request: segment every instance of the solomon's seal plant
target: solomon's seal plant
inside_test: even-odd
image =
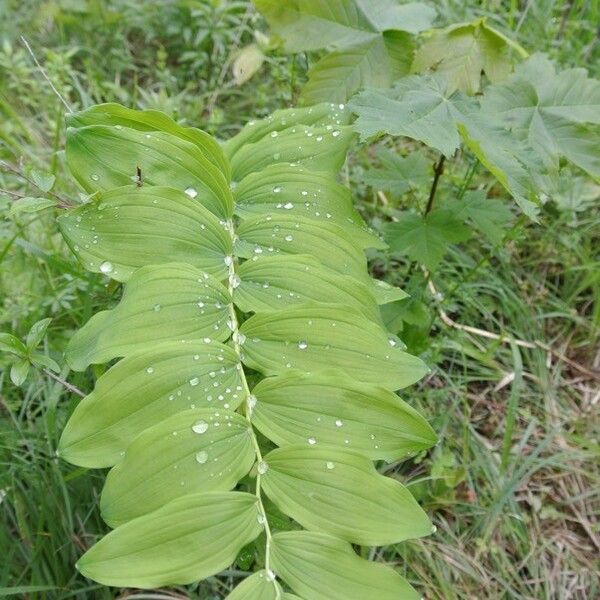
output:
[[[84,554],[77,565],[83,574],[106,585],[148,588],[193,582],[221,572],[250,544],[255,544],[257,570],[232,592],[230,599],[391,600],[418,598],[411,586],[392,568],[362,559],[351,545],[378,546],[426,535],[433,529],[427,516],[399,480],[379,474],[373,461],[396,461],[435,444],[436,438],[428,423],[393,392],[419,380],[427,370],[421,360],[403,351],[401,341],[385,332],[379,306],[404,297],[404,292],[369,277],[364,249],[383,247],[352,206],[350,192],[335,180],[353,136],[345,106],[325,104],[281,111],[264,120],[248,124],[238,135],[221,145],[200,130],[181,127],[161,113],[106,104],[68,117],[67,160],[73,174],[90,198],[58,219],[64,238],[85,267],[125,284],[119,304],[92,317],[70,342],[65,356],[74,370],[109,361],[112,365],[98,380],[93,392],[81,401],[64,430],[59,452],[69,462],[89,468],[110,468],[100,502],[103,518],[114,529]]]

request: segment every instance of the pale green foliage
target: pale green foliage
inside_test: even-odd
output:
[[[386,237],[392,251],[407,255],[411,258],[420,262],[430,269],[435,269],[441,260],[449,244],[466,240],[470,237],[470,231],[453,212],[445,208],[434,210],[425,216],[410,212],[400,213],[395,222],[386,225]]]
[[[517,139],[524,140],[536,151],[550,169],[558,170],[560,157],[564,157],[596,179],[600,179],[600,81],[588,78],[586,69],[568,69],[557,73],[554,64],[544,55],[536,54],[517,68],[514,74],[504,84],[490,87],[486,92],[482,101],[483,110],[488,114],[497,118],[509,129]]]
[[[506,78],[512,70],[512,62],[509,51],[516,48],[522,56],[526,56],[526,52],[514,42],[487,24],[486,19],[482,18],[470,23],[459,23],[442,30],[434,30],[429,38],[416,52],[412,67],[413,72],[421,73],[431,69],[444,76],[448,83],[448,93],[460,90],[470,95],[480,92],[481,75],[484,71],[491,82],[499,82]]]
[[[46,354],[41,352],[36,351],[37,346],[41,343],[45,336],[49,325],[52,320],[51,318],[45,318],[35,323],[31,328],[27,335],[24,343],[16,337],[8,333],[0,333],[0,352],[5,352],[10,355],[12,362],[10,373],[11,381],[17,386],[21,386],[25,381],[29,373],[31,364],[36,367],[49,369],[58,373],[60,369],[56,362]]]
[[[387,191],[400,195],[411,189],[415,189],[430,182],[432,175],[431,165],[420,152],[412,152],[404,158],[386,149],[381,148],[376,155],[381,163],[381,168],[369,169],[364,176],[364,181],[376,189]]]
[[[425,4],[417,3],[400,4],[394,0],[379,0],[375,2],[364,0],[332,0],[325,3],[319,0],[294,0],[283,2],[276,0],[255,0],[256,6],[265,16],[276,32],[283,38],[285,49],[289,52],[297,52],[330,49],[334,50],[322,58],[309,71],[309,80],[302,92],[302,98],[308,104],[324,101],[344,102],[363,87],[387,87],[397,78],[409,72],[414,46],[410,35],[429,28],[436,12]]]
[[[262,534],[265,538],[258,571],[231,593],[231,600],[297,600],[284,586],[310,600],[416,597],[414,591],[394,569],[360,559],[347,542],[377,546],[429,534],[432,525],[403,484],[378,473],[372,460],[396,461],[435,444],[435,435],[426,421],[393,392],[418,380],[427,372],[423,361],[403,351],[399,340],[385,330],[379,305],[406,297],[406,293],[369,277],[364,249],[385,247],[352,206],[350,193],[335,178],[354,135],[348,123],[349,112],[331,104],[281,111],[260,122],[250,124],[221,147],[200,131],[180,127],[159,113],[130,111],[114,104],[95,107],[70,117],[66,157],[74,176],[90,195],[88,201],[58,218],[64,238],[86,268],[126,284],[119,304],[95,315],[72,337],[65,356],[74,370],[121,358],[98,379],[95,390],[80,402],[64,430],[58,450],[67,461],[89,468],[111,467],[99,502],[104,520],[115,529],[83,555],[78,566],[86,576],[108,585],[148,588],[190,582],[216,574],[233,562],[241,549]],[[310,532],[281,533],[266,506],[266,499]]]

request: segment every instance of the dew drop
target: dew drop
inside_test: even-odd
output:
[[[290,234],[289,234],[284,237],[285,241],[286,241],[290,242],[293,241],[293,236]]]
[[[337,419],[335,422],[336,427],[342,427],[343,425],[343,421],[341,419]]]
[[[160,311],[161,307],[161,305],[159,304],[155,304],[154,307],[154,311],[156,312]]]
[[[199,379],[198,377],[194,377],[189,380],[189,384],[194,387],[198,385],[200,380]]]
[[[94,181],[98,181],[99,179],[99,175],[94,173],[94,174],[91,175],[91,179]]]
[[[270,135],[273,139],[274,138],[278,136],[278,132],[276,131],[272,131]]]
[[[111,273],[113,271],[113,267],[112,263],[108,261],[105,261],[101,263],[99,268],[102,273],[107,274]]]
[[[196,434],[201,434],[205,433],[208,429],[208,423],[203,420],[200,420],[195,423],[192,427],[193,432],[198,433]]]
[[[335,466],[333,462],[329,461],[326,464],[327,469],[330,470],[334,469]]]
[[[186,194],[191,198],[193,199],[194,198],[198,195],[198,193],[196,189],[192,187],[189,187],[185,189],[185,194]]]
[[[263,461],[262,461],[258,464],[257,469],[257,470],[260,475],[265,475],[263,474],[267,473],[268,469],[269,468],[267,463]]]
[[[284,209],[289,210],[293,208],[294,206],[294,204],[290,202],[289,202],[283,205],[283,207]]]
[[[309,437],[307,441],[309,445],[315,445],[316,443],[316,439],[313,437]]]
[[[152,367],[148,367],[146,370],[146,371],[148,374],[152,374],[154,372],[154,368]]]
[[[202,451],[197,452],[195,457],[197,462],[200,464],[203,464],[207,462],[208,458],[208,454],[206,451],[202,450]]]
[[[305,341],[299,341],[298,344],[298,348],[301,350],[305,350],[308,346],[307,342]]]
[[[280,193],[282,189],[280,186],[275,186],[277,187],[274,187],[272,191],[274,192],[272,193]]]

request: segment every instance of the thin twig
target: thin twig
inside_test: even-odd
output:
[[[64,98],[59,92],[47,74],[42,66],[37,59],[25,37],[21,35],[20,38],[21,41],[25,46],[32,58],[34,62],[44,78],[48,83],[55,94],[60,100],[63,104],[69,113],[73,113],[73,110]]]
[[[518,346],[531,349],[539,348],[551,354],[560,360],[568,364],[588,377],[600,381],[600,373],[591,370],[567,357],[540,340],[536,340],[532,342],[524,340],[516,339],[510,336],[502,335],[475,327],[459,323],[450,318],[444,310],[438,306],[438,313],[441,320],[446,326],[482,337],[499,341],[504,344],[509,343],[513,343]],[[439,297],[438,293],[427,271],[423,269],[428,279],[428,288],[434,298]]]
[[[69,383],[55,374],[47,368],[43,368],[43,372],[52,379],[60,384],[68,390],[73,393],[81,397],[85,397],[86,395],[85,393],[75,386]]]
[[[36,182],[29,177],[20,169],[3,160],[0,159],[0,166],[23,179],[31,185],[41,191],[44,195],[48,195],[52,196],[58,200],[58,206],[62,208],[71,208],[75,205],[57,193],[50,190],[46,191],[40,188]],[[13,195],[17,195],[17,193],[6,190],[0,190]]]

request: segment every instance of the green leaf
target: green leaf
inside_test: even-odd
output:
[[[406,580],[389,567],[359,558],[348,543],[322,533],[295,531],[297,532],[281,532],[274,535],[271,553],[274,571],[296,592],[306,600],[365,600],[369,598],[380,600],[418,600],[419,596]]]
[[[464,115],[472,112],[475,107],[474,101],[467,98],[459,92],[448,93],[446,82],[437,76],[412,76],[400,79],[391,91],[366,90],[357,95],[350,103],[350,107],[359,116],[354,126],[363,140],[382,132],[397,136],[406,136],[418,140],[450,157],[459,146],[460,140],[456,126],[457,119],[464,120]]]
[[[285,49],[290,52],[297,52],[320,49],[332,46],[340,48],[371,40],[383,31],[396,30],[417,33],[429,27],[435,16],[435,10],[421,3],[399,4],[393,0],[381,0],[377,3],[367,2],[363,0],[334,0],[327,5],[317,0],[291,0],[285,3],[281,3],[274,0],[255,0],[255,4],[285,41]]]
[[[51,174],[44,173],[36,169],[32,169],[30,174],[32,179],[36,186],[44,192],[50,191],[54,185],[56,179],[55,175]]]
[[[272,580],[270,575],[263,570],[255,573],[246,579],[235,588],[233,592],[226,597],[226,600],[279,600],[282,595],[281,588],[277,582]],[[287,597],[284,594],[283,598]]]
[[[181,191],[170,188],[154,186],[135,187],[127,186],[100,193],[97,199],[60,216],[58,220],[61,232],[74,253],[88,270],[103,273],[119,281],[126,281],[136,269],[148,265],[177,262],[185,262],[220,278],[226,277],[228,271],[223,258],[232,254],[231,238],[210,211]]]
[[[309,80],[302,92],[302,98],[308,104],[323,101],[344,102],[364,86],[388,87],[394,79],[409,72],[413,46],[409,33],[417,33],[429,27],[435,16],[435,11],[426,5],[419,3],[399,4],[393,0],[380,0],[376,3],[359,0],[335,0],[325,5],[317,0],[293,0],[283,3],[272,0],[256,0],[255,4],[278,34],[284,39],[286,52],[296,52],[333,48],[333,52],[323,57],[309,72]]]
[[[53,318],[47,318],[39,321],[34,324],[31,328],[27,335],[26,342],[27,347],[30,351],[36,348],[45,336],[47,329],[49,325]]]
[[[77,567],[83,575],[105,585],[124,587],[152,588],[164,585],[188,584],[217,573],[233,562],[238,551],[260,533],[261,527],[258,522],[258,510],[255,495],[238,492],[208,492],[188,495],[177,499],[150,514],[135,519],[114,530],[97,543],[79,560]]]
[[[60,372],[60,368],[56,361],[55,361],[50,357],[44,354],[36,352],[32,352],[29,358],[32,364],[38,367],[47,368],[55,372]]]
[[[220,408],[202,409],[195,408],[177,414],[142,432],[128,447],[122,460],[109,472],[100,502],[103,519],[113,527],[157,509],[174,499],[193,493],[232,489],[251,468],[255,460],[255,455],[248,429],[248,422],[240,415]]]
[[[25,197],[13,202],[8,212],[8,216],[12,216],[23,213],[30,214],[38,212],[57,205],[56,201],[51,199],[39,197]]]
[[[5,333],[0,333],[0,351],[7,352],[19,356],[24,357],[28,355],[28,350],[26,346],[17,338],[11,334]]]
[[[393,135],[405,136],[421,141],[449,157],[456,151],[462,140],[465,144],[513,197],[525,213],[532,219],[536,218],[538,193],[546,177],[544,166],[533,149],[524,142],[513,136],[487,111],[481,110],[476,100],[468,97],[458,91],[449,94],[445,80],[439,76],[408,76],[398,81],[394,88],[387,92],[367,90],[358,95],[351,103],[351,108],[359,115],[354,127],[364,139],[383,132]]]
[[[355,136],[351,127],[347,126],[334,127],[330,125],[323,127],[298,125],[289,127],[280,131],[274,130],[264,137],[239,149],[231,159],[233,180],[238,182],[250,174],[264,169],[271,165],[282,163],[292,164],[296,166],[302,166],[316,172],[337,172],[343,164],[349,147]]]
[[[505,233],[506,227],[511,220],[513,215],[509,208],[502,201],[491,198],[486,198],[485,191],[472,191],[466,193],[462,199],[455,199],[451,200],[447,203],[447,207],[454,215],[457,219],[468,220],[494,245],[500,245]]]
[[[308,71],[308,81],[302,90],[301,98],[305,104],[312,104],[324,101],[345,102],[364,87],[388,88],[395,79],[409,73],[414,46],[410,35],[400,31],[387,31],[365,42],[325,55]]]
[[[67,162],[70,170],[84,190],[91,194],[134,183],[141,185],[170,186],[185,192],[220,218],[231,217],[233,203],[228,183],[224,175],[194,143],[173,134],[160,131],[148,133],[119,125],[90,125],[67,130]]]
[[[396,222],[388,224],[385,228],[386,238],[392,251],[405,255],[412,259],[425,265],[429,270],[433,270],[438,266],[446,251],[449,244],[467,240],[470,236],[470,231],[451,210],[442,208],[432,211],[424,217],[415,213],[405,212],[398,216]]]
[[[143,267],[132,276],[125,288],[121,302],[114,309],[97,313],[72,338],[65,352],[66,359],[73,369],[82,370],[89,365],[128,355],[162,341],[191,340],[224,341],[231,333],[226,325],[230,300],[225,287],[211,276],[185,264],[174,263],[164,265]]]
[[[483,111],[501,120],[517,139],[527,142],[542,158],[546,166],[553,170],[558,170],[560,157],[563,157],[596,178],[600,178],[600,81],[588,77],[585,69],[568,69],[557,73],[552,62],[544,55],[536,54],[520,65],[509,79],[501,85],[493,86],[488,89],[482,101]]]
[[[262,477],[262,485],[266,493],[280,509],[308,529],[325,532],[354,543],[372,546],[394,543],[407,539],[420,537],[431,534],[431,523],[408,490],[397,481],[378,474],[370,460],[354,450],[322,445],[316,437],[310,437],[304,444],[288,446],[271,451],[264,459],[268,469]],[[348,438],[347,448],[351,447],[351,439]]]
[[[94,391],[81,401],[64,429],[59,446],[60,455],[73,464],[95,468],[111,466],[117,463],[133,439],[146,429],[194,406],[198,408],[235,409],[241,404],[243,397],[237,356],[233,349],[214,342],[207,344],[202,341],[184,343],[179,341],[161,343],[145,349],[120,361],[97,380]]]
[[[348,125],[352,115],[346,108],[327,102],[304,108],[297,107],[277,110],[266,118],[259,120],[253,120],[248,122],[239,133],[223,143],[223,150],[230,161],[245,145],[257,142],[274,132],[280,132],[292,126],[306,126],[325,127],[328,132],[342,125]]]
[[[84,127],[92,125],[121,126],[146,133],[153,132],[163,132],[183,139],[193,144],[203,155],[207,159],[225,175],[226,179],[230,179],[230,168],[221,148],[214,138],[205,132],[191,127],[182,127],[162,112],[154,110],[133,110],[115,103],[105,103],[94,106],[82,111],[68,114],[66,118],[68,127]]]
[[[245,336],[243,348],[245,364],[268,375],[274,375],[291,370],[296,370],[312,373],[334,368],[344,371],[358,381],[378,384],[389,389],[397,389],[413,384],[426,374],[427,368],[422,361],[393,347],[383,329],[367,320],[356,310],[336,305],[317,305],[283,310],[264,315],[254,315],[241,326],[241,332]]]
[[[19,386],[23,384],[26,379],[29,372],[30,367],[30,363],[28,359],[20,359],[12,364],[10,371],[10,379],[14,385]]]
[[[352,237],[346,230],[325,218],[317,220],[280,214],[263,216],[251,218],[244,221],[238,227],[239,242],[236,246],[236,253],[241,257],[250,258],[258,254],[265,255],[310,255],[326,267],[344,275],[348,275],[365,282],[369,280],[366,271],[366,258],[360,246],[356,245]]]
[[[413,152],[404,157],[384,148],[379,148],[377,156],[382,165],[381,169],[370,169],[365,172],[364,181],[375,189],[387,191],[397,195],[403,194],[409,190],[413,190],[427,184],[433,176],[431,166],[424,156],[418,152]]]
[[[317,375],[295,374],[288,373],[262,380],[252,391],[257,400],[253,413],[253,420],[260,431],[279,446],[304,443],[313,438],[316,444],[337,447],[348,447],[374,460],[383,459],[390,462],[433,446],[436,442],[436,436],[427,422],[417,412],[391,392],[383,388],[356,383],[333,373]]]
[[[423,72],[431,69],[443,75],[448,82],[448,93],[459,90],[471,95],[480,92],[480,79],[483,71],[492,82],[498,82],[506,78],[512,69],[510,50],[515,47],[515,42],[510,43],[504,35],[488,25],[484,17],[469,23],[460,23],[441,30],[434,30],[431,36],[416,52],[412,68],[416,72]],[[520,48],[522,56],[526,52]]]
[[[334,223],[343,228],[364,248],[374,247],[380,248],[384,245],[366,225],[358,212],[353,206],[350,191],[338,183],[331,173],[317,173],[297,166],[293,167],[286,164],[278,164],[249,175],[242,180],[235,189],[236,213],[244,218],[251,218],[257,215],[278,213]]]
[[[255,44],[251,44],[241,49],[234,59],[232,66],[232,71],[234,82],[238,86],[242,85],[252,78],[260,69],[265,59],[264,55],[260,48]]]
[[[235,303],[242,311],[263,313],[282,309],[294,305],[305,305],[320,301],[335,304],[343,304],[360,310],[366,317],[375,322],[379,320],[379,310],[369,285],[346,275],[341,275],[323,266],[312,257],[300,255],[285,255],[267,256],[257,255],[261,258],[247,261],[240,266],[239,273],[241,282],[234,292]]]
[[[536,155],[519,141],[511,136],[503,129],[482,113],[473,117],[468,126],[459,123],[458,128],[465,144],[485,167],[495,176],[503,187],[510,193],[524,213],[532,220],[537,220],[538,209],[537,205],[541,179],[543,175],[543,166]]]

